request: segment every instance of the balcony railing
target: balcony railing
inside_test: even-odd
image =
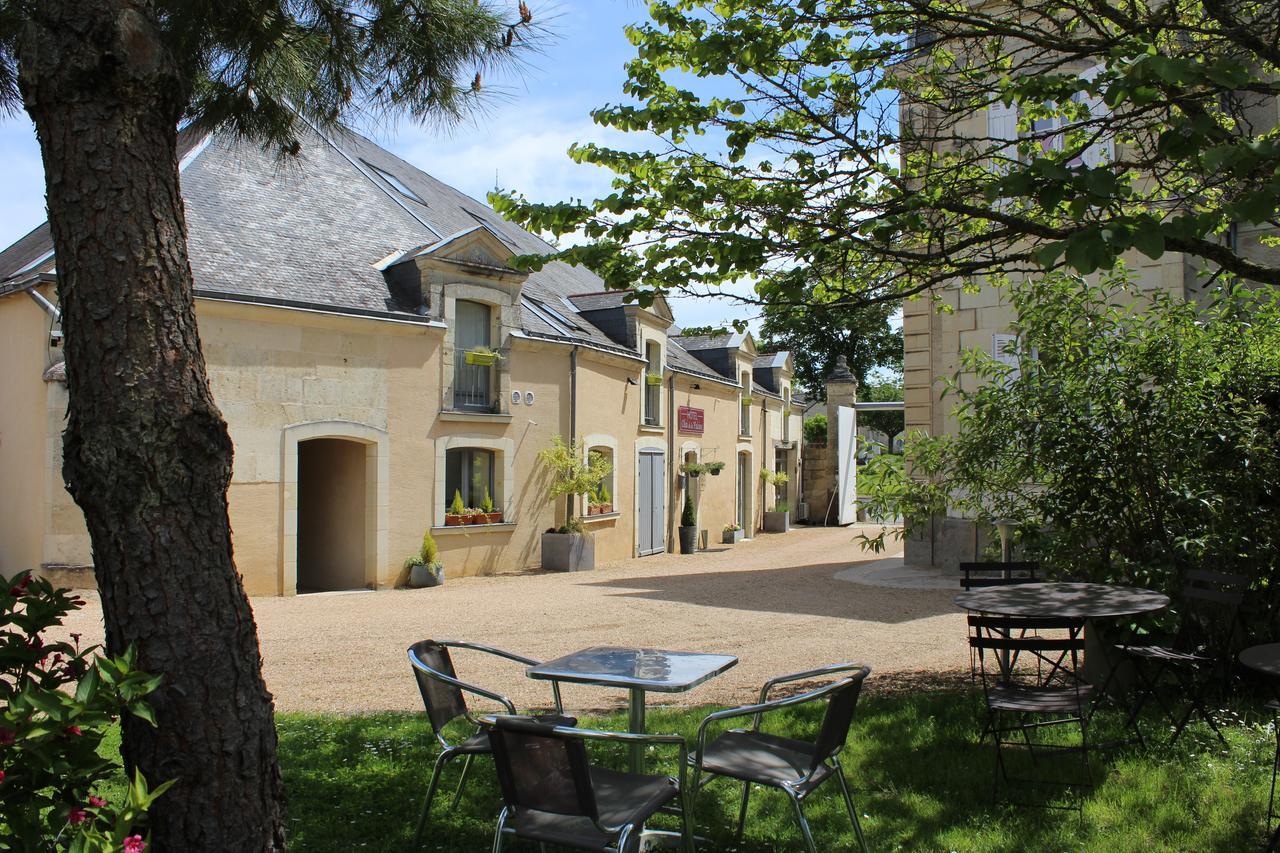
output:
[[[492,386],[492,367],[485,365],[467,364],[465,351],[460,350],[455,353],[455,371],[453,395],[453,407],[458,410],[491,412],[495,410],[495,399]]]

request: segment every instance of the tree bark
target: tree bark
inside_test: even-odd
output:
[[[152,783],[179,780],[154,806],[150,822],[155,849],[162,851],[283,850],[282,797],[272,700],[263,683],[255,622],[233,561],[227,503],[233,453],[228,431],[209,389],[196,323],[183,202],[179,188],[176,127],[191,87],[167,49],[149,0],[40,0],[18,42],[21,93],[37,130],[46,175],[49,218],[54,241],[70,400],[64,443],[64,477],[88,524],[110,651],[117,654],[136,642],[140,667],[164,678],[152,701],[159,726],[124,720],[124,758]]]

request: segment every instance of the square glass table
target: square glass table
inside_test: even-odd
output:
[[[736,656],[643,648],[599,646],[587,648],[529,668],[525,673],[531,678],[629,689],[629,732],[645,733],[645,698],[648,691],[673,693],[687,691],[721,674],[738,663]],[[632,772],[643,772],[643,746],[633,746],[630,763]]]

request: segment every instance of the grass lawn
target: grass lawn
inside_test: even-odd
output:
[[[1225,751],[1203,724],[1194,725],[1174,749],[1125,747],[1091,754],[1095,785],[1085,802],[1082,819],[1076,812],[992,805],[993,750],[976,739],[983,715],[979,693],[930,692],[863,696],[843,760],[872,850],[1013,851],[1240,851],[1260,848],[1265,839],[1264,821],[1274,743],[1269,724],[1236,722],[1227,730],[1231,748]],[[298,851],[406,850],[436,752],[429,726],[421,715],[387,714],[353,717],[279,715],[280,753],[287,791],[289,846]],[[478,760],[459,809],[447,809],[461,762],[445,773],[424,850],[488,850],[500,801],[490,762]],[[785,796],[759,788],[753,794],[743,851],[802,850],[802,842]],[[699,834],[709,837],[713,849],[730,850],[740,786],[719,781],[704,789],[694,806]],[[824,850],[853,850],[853,835],[835,785],[828,782],[806,805],[818,844]],[[705,710],[652,710],[649,715],[650,731],[682,733],[691,739]],[[773,714],[771,731],[803,737],[817,730],[815,713]],[[1091,729],[1091,738],[1118,734],[1118,716],[1105,712]],[[621,716],[580,720],[580,725],[619,730],[626,724]],[[655,751],[651,765],[672,767],[671,761]],[[623,761],[622,752],[599,757],[611,763]]]

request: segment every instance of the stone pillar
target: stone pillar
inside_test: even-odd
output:
[[[839,460],[840,453],[838,423],[838,407],[852,408],[856,402],[858,386],[856,379],[849,370],[845,356],[839,355],[825,382],[827,409],[827,463],[829,467],[829,475],[830,491],[826,500],[828,516],[824,519],[826,523],[834,523],[834,514],[831,510],[835,503],[832,496],[838,494]],[[856,419],[854,433],[856,438]]]

